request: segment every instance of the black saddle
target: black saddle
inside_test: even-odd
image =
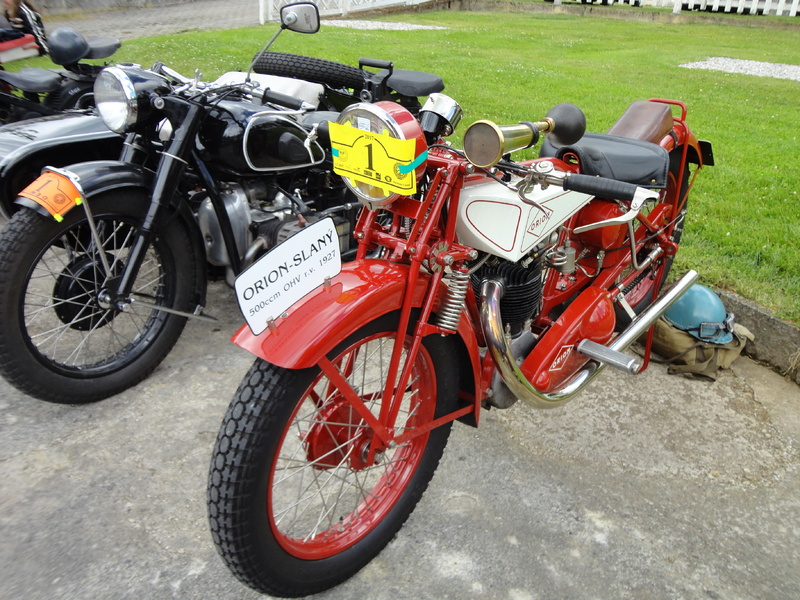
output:
[[[662,189],[666,187],[669,159],[667,151],[657,143],[670,132],[673,123],[670,106],[656,102],[638,101],[633,103],[612,127],[607,134],[587,133],[575,144],[559,147],[547,137],[541,147],[540,157],[551,157],[562,159],[568,154],[578,158],[583,174],[605,177],[649,188]]]
[[[57,90],[62,77],[59,73],[45,69],[26,67],[15,73],[4,71],[0,71],[0,81],[4,81],[14,87],[27,92],[40,93],[47,93]]]
[[[121,46],[121,41],[115,38],[98,36],[99,37],[91,37],[87,39],[89,46],[89,51],[84,58],[89,59],[102,59],[112,56]]]
[[[562,159],[568,154],[578,157],[581,167],[581,172],[588,175],[604,177],[649,188],[662,189],[666,187],[669,159],[667,151],[659,145],[653,143],[605,134],[587,133],[575,144],[557,147],[546,138],[541,149],[540,156]]]
[[[411,96],[418,97],[440,92],[444,89],[444,84],[441,77],[434,74],[423,72],[404,70],[393,70],[386,83],[388,88],[404,96]]]

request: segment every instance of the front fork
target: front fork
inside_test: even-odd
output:
[[[376,420],[361,400],[356,398],[352,389],[343,378],[334,374],[339,384],[346,387],[340,390],[373,430],[366,463],[370,465],[376,453],[403,443],[477,410],[474,402],[449,414],[442,416],[423,426],[395,436],[394,427],[418,352],[426,335],[453,335],[454,331],[430,323],[444,274],[444,266],[474,258],[470,249],[453,244],[441,243],[434,248],[429,245],[438,222],[435,217],[443,212],[447,201],[457,202],[452,190],[459,178],[458,169],[438,171],[430,185],[424,201],[417,206],[414,224],[406,239],[401,242],[391,234],[384,233],[372,227],[375,217],[374,213],[362,214],[361,224],[365,234],[360,237],[359,256],[363,257],[366,248],[373,242],[384,247],[393,249],[393,257],[409,256],[411,263],[405,289],[393,353],[390,362],[379,415]],[[411,344],[406,353],[405,363],[401,365],[405,345],[404,341],[411,323],[414,291],[425,261],[432,272],[427,285],[427,291],[411,334]],[[324,358],[318,365],[331,377],[331,368],[337,368]],[[454,236],[454,219],[443,237],[451,241]]]
[[[119,310],[125,310],[131,301],[129,297],[133,288],[134,282],[144,260],[148,248],[161,225],[187,165],[185,157],[190,155],[204,112],[204,108],[174,98],[166,97],[163,111],[171,122],[180,124],[175,128],[172,140],[161,156],[154,179],[149,209],[138,229],[124,268],[119,276],[111,280],[102,300]],[[99,249],[103,247],[92,225],[92,232]],[[106,264],[107,277],[113,277]],[[91,216],[86,205],[88,219],[92,222]],[[130,151],[125,149],[123,156]]]

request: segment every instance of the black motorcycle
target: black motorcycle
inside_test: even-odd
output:
[[[135,67],[111,67],[100,72],[95,87],[96,107],[108,128],[126,136],[120,159],[75,164],[65,168],[48,168],[17,197],[18,210],[0,234],[0,372],[13,385],[32,396],[60,403],[83,403],[102,399],[128,388],[147,376],[165,357],[179,337],[188,318],[210,319],[204,312],[207,278],[216,273],[231,285],[235,277],[264,252],[310,223],[329,216],[333,219],[343,252],[347,253],[357,209],[341,179],[333,174],[329,157],[316,138],[325,136],[326,126],[338,113],[324,110],[325,85],[249,72],[229,74],[210,84],[183,77],[160,63],[148,70]],[[381,69],[376,73],[353,68],[360,76],[360,93],[350,98],[392,96],[408,105],[420,104],[417,98],[443,89],[440,77],[391,70],[391,65],[367,60]],[[313,34],[319,28],[319,15],[314,4],[300,3],[281,8],[281,29]],[[409,96],[392,87],[391,80],[399,75]],[[354,82],[340,82],[343,99]],[[254,70],[267,54],[262,51],[251,66]]]
[[[123,135],[110,130],[99,116],[90,111],[68,111],[59,114],[16,122],[0,127],[0,215],[8,218],[20,208],[16,201],[18,192],[38,177],[45,166],[62,167],[79,162],[118,158],[124,141]],[[393,100],[405,106],[414,114],[418,114],[421,105],[417,98],[443,89],[441,78],[435,75],[416,71],[394,69],[392,62],[362,58],[358,68],[318,58],[277,52],[264,51],[256,55],[253,65],[254,74],[280,76],[270,84],[289,95],[297,88],[286,78],[290,78],[322,85],[322,92],[318,99],[317,110],[340,111],[357,101]],[[377,72],[368,71],[365,67],[378,68]]]
[[[86,63],[80,61],[94,59],[104,59],[112,56],[121,45],[118,39],[107,37],[86,37],[71,28],[57,28],[46,40],[51,61],[64,68],[59,70],[27,67],[17,72],[0,71],[0,123],[9,123],[36,117],[56,114],[73,109],[86,109],[94,106],[93,86],[97,76],[104,66]]]

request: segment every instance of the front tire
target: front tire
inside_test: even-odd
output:
[[[238,388],[220,428],[211,464],[208,494],[210,524],[216,548],[230,569],[243,583],[263,593],[290,598],[316,593],[341,583],[366,565],[394,536],[419,501],[435,471],[449,436],[450,423],[385,451],[368,461],[372,430],[318,367],[289,371],[258,359]],[[398,433],[418,428],[455,409],[458,375],[451,339],[429,335],[420,349],[395,428]],[[394,313],[370,323],[343,342],[328,355],[373,414],[378,417],[386,382],[386,368],[396,336],[397,317]]]
[[[70,211],[61,224],[26,208],[18,211],[0,234],[0,373],[14,386],[29,395],[51,402],[78,404],[101,400],[133,386],[152,372],[174,345],[182,331],[187,318],[132,303],[124,313],[103,302],[101,294],[123,270],[138,225],[147,211],[150,199],[143,190],[124,189],[108,191],[89,200],[102,244],[102,252],[112,273],[108,274],[90,232],[85,212],[80,206]],[[134,282],[133,298],[179,310],[187,310],[197,274],[188,233],[180,223],[172,222],[155,236]]]

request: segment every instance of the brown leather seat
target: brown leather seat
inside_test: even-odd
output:
[[[640,101],[634,101],[607,133],[611,135],[658,143],[669,133],[673,126],[672,112],[669,106],[660,102]]]

